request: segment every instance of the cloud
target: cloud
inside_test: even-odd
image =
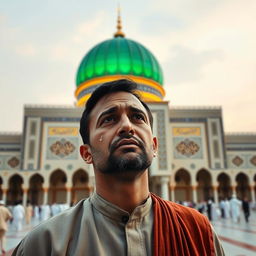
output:
[[[213,1],[197,0],[161,0],[157,1],[143,0],[138,2],[132,1],[123,1],[122,8],[123,29],[127,37],[141,43],[153,53],[163,68],[167,95],[166,99],[171,101],[171,105],[222,105],[226,130],[230,131],[255,130],[254,111],[256,107],[256,102],[254,98],[256,79],[255,75],[256,59],[256,53],[254,49],[256,44],[256,22],[255,18],[256,0],[217,0]],[[111,38],[116,29],[116,22],[115,3],[96,0],[89,5],[83,2],[76,4],[65,1],[53,1],[50,6],[41,3],[42,10],[38,11],[38,4],[30,5],[21,12],[19,8],[15,8],[8,2],[5,6],[5,12],[0,13],[0,39],[1,67],[0,71],[1,103],[5,108],[0,109],[0,116],[6,116],[6,109],[13,108],[13,120],[6,120],[1,125],[0,129],[10,126],[10,130],[21,130],[21,126],[14,125],[15,120],[22,120],[22,104],[28,103],[61,104],[72,104],[74,100],[73,93],[75,89],[75,73],[82,58],[92,47],[106,39]],[[61,9],[60,13],[55,12]]]
[[[98,37],[96,36],[102,35],[102,31],[103,31],[106,25],[106,21],[108,18],[108,16],[106,12],[102,11],[98,11],[91,19],[77,25],[72,36],[72,41],[75,43],[83,43],[86,41],[88,41],[88,37]]]
[[[224,55],[221,50],[217,50],[196,51],[190,48],[179,46],[177,46],[170,49],[173,56],[170,61],[171,62],[165,63],[165,67],[166,72],[171,78],[172,83],[175,86],[179,85],[185,82],[189,82],[192,83],[201,79],[204,77],[204,67],[210,63],[215,61],[219,62],[223,59]]]
[[[26,44],[15,46],[15,51],[18,55],[30,57],[33,56],[35,56],[37,52],[36,48],[32,43],[28,43]]]

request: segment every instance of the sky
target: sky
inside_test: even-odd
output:
[[[0,6],[0,132],[22,132],[24,105],[74,105],[76,100],[74,96],[76,71],[84,55],[96,44],[112,37],[116,30],[117,10],[118,3],[120,4],[123,30],[127,37],[141,43],[152,52],[159,62],[163,70],[166,95],[165,100],[169,101],[170,107],[204,107],[221,106],[223,113],[224,132],[256,132],[256,21],[255,17],[256,0],[149,0],[131,1],[97,0],[92,1],[86,0],[47,0],[43,1],[35,0],[2,0]]]

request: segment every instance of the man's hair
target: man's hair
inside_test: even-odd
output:
[[[90,114],[100,99],[109,94],[117,92],[126,92],[130,93],[136,97],[139,100],[146,110],[148,115],[151,128],[152,130],[153,128],[153,117],[151,112],[149,108],[146,103],[143,102],[140,98],[140,97],[135,91],[137,88],[137,84],[134,82],[130,80],[124,79],[119,79],[121,80],[117,80],[105,83],[98,87],[92,94],[88,100],[85,107],[84,111],[80,120],[80,133],[84,144],[89,144],[89,128]]]

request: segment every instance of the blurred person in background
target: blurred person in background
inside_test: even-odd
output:
[[[0,200],[0,250],[1,250],[3,254],[5,254],[4,245],[5,233],[7,232],[8,228],[7,222],[12,219],[12,215],[8,209],[4,205],[4,201],[2,200]]]
[[[244,213],[245,219],[245,220],[248,224],[249,220],[250,212],[250,205],[247,197],[246,196],[242,202],[242,208]]]
[[[25,215],[25,210],[21,203],[21,201],[17,201],[15,206],[13,208],[13,225],[15,230],[17,231],[21,231],[23,222]]]

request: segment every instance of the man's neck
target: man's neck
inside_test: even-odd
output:
[[[132,213],[135,208],[145,202],[149,195],[148,178],[148,171],[146,171],[141,174],[133,178],[123,179],[118,178],[114,175],[104,174],[99,172],[95,172],[96,184],[96,192],[102,197],[106,200],[124,210],[130,213]]]

